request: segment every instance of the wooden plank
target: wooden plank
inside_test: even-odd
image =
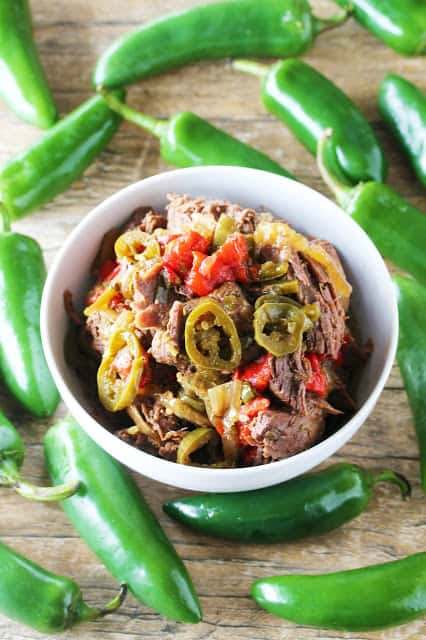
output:
[[[353,640],[393,640],[426,638],[423,621],[380,633],[348,634],[310,629],[285,623],[258,610],[247,594],[253,579],[280,572],[316,572],[341,569],[388,560],[421,550],[426,528],[423,496],[418,479],[417,449],[409,409],[398,370],[394,367],[385,392],[367,423],[332,460],[349,460],[372,468],[391,467],[407,475],[413,483],[413,500],[403,503],[394,487],[379,486],[367,512],[338,531],[309,541],[267,547],[242,545],[205,538],[171,522],[160,510],[163,501],[185,493],[139,477],[138,482],[188,566],[202,600],[205,620],[197,626],[179,625],[164,619],[129,597],[120,612],[109,618],[65,633],[63,638],[122,640],[138,639],[227,640],[300,640],[346,638]],[[131,87],[129,103],[161,118],[189,108],[272,156],[309,185],[325,193],[313,159],[282,125],[265,112],[260,101],[258,80],[235,73],[223,62],[195,65]],[[201,4],[204,0],[127,0],[126,4],[107,0],[76,0],[72,2],[40,0],[32,3],[36,37],[61,114],[65,114],[91,94],[91,72],[97,57],[113,40],[135,26],[167,12]],[[423,60],[400,58],[350,20],[346,25],[319,38],[305,59],[331,78],[363,108],[384,147],[390,166],[389,182],[415,204],[426,211],[425,193],[381,121],[376,106],[377,85],[388,71],[402,73],[426,90]],[[132,181],[169,169],[159,157],[158,143],[139,129],[125,123],[107,149],[79,182],[49,205],[16,225],[18,229],[40,240],[49,264],[69,233],[94,205]],[[103,603],[113,596],[117,585],[75,533],[58,505],[28,504],[8,490],[0,490],[0,535],[6,542],[52,570],[72,576],[79,581],[90,603]],[[24,471],[31,482],[48,483],[44,467],[41,440],[51,421],[31,421],[0,391],[1,404],[21,430],[28,448]],[[19,122],[5,107],[0,106],[0,164],[37,139],[39,132]],[[43,636],[0,617],[0,640],[34,640]],[[316,13],[329,16],[335,9],[334,4],[321,0],[311,0]],[[66,409],[61,405],[57,415],[64,415]]]

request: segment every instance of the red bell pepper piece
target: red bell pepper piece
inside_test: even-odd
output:
[[[240,444],[243,446],[252,444],[251,439],[251,430],[249,426],[250,421],[258,415],[259,413],[268,409],[270,405],[270,399],[260,396],[255,398],[254,398],[240,408],[239,419],[237,425]]]
[[[102,282],[109,281],[113,279],[119,273],[121,269],[121,265],[114,260],[110,259],[106,259],[101,266],[99,272],[99,280]]]
[[[237,370],[234,375],[234,379],[248,382],[258,393],[261,393],[267,389],[271,377],[272,369],[271,371],[272,356],[269,352],[257,360]]]
[[[195,295],[200,296],[208,295],[214,288],[210,280],[200,273],[200,268],[204,260],[208,257],[204,253],[194,252],[193,255],[193,261],[192,268],[187,277],[185,282],[188,287]]]
[[[321,363],[325,358],[325,356],[321,356],[314,353],[306,353],[305,356],[309,361],[311,365],[312,373],[311,379],[306,384],[306,390],[316,394],[317,395],[324,398],[327,396],[328,388],[328,383],[327,378],[321,367]]]
[[[193,263],[193,252],[198,252],[207,253],[210,245],[209,241],[197,232],[192,231],[181,235],[176,238],[171,240],[166,246],[163,258],[163,264],[167,266],[180,276],[183,277],[190,271]]]

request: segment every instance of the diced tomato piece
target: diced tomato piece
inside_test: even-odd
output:
[[[168,243],[172,242],[174,240],[179,237],[180,237],[181,234],[158,234],[158,236],[156,236],[156,238],[161,248],[164,249]]]
[[[328,390],[328,383],[327,378],[321,367],[321,363],[325,358],[325,356],[320,356],[314,353],[306,353],[305,356],[310,362],[312,370],[312,375],[310,380],[306,384],[306,390],[316,394],[316,395],[326,398]]]
[[[166,264],[163,264],[163,269],[165,273],[168,282],[172,285],[180,284],[181,283],[181,279],[180,278],[171,267]]]
[[[272,354],[267,353],[256,361],[249,364],[242,368],[235,370],[234,379],[248,382],[257,392],[261,393],[267,389],[271,375]]]
[[[192,267],[193,259],[193,252],[198,252],[207,253],[210,245],[209,241],[197,232],[191,231],[176,238],[167,244],[163,259],[164,264],[168,266],[180,276],[184,277]]]
[[[225,431],[225,429],[222,421],[218,420],[217,420],[214,425],[216,429],[220,436],[223,436]]]
[[[110,259],[106,259],[101,266],[99,272],[99,280],[102,282],[109,281],[113,279],[119,273],[121,269],[121,265],[114,260]]]
[[[121,293],[117,293],[111,300],[110,305],[111,309],[116,310],[123,306],[124,302],[124,298],[122,294]]]

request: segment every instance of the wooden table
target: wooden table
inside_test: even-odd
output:
[[[399,375],[396,367],[372,416],[356,437],[335,456],[335,460],[349,460],[372,467],[389,466],[407,475],[413,483],[413,499],[403,504],[394,488],[379,488],[368,512],[340,530],[307,542],[267,547],[224,543],[191,533],[166,518],[161,511],[161,502],[183,493],[139,477],[138,482],[187,565],[201,598],[205,620],[197,626],[183,625],[167,621],[129,597],[120,612],[103,621],[87,624],[62,636],[84,640],[168,640],[177,636],[182,640],[292,640],[346,638],[400,640],[426,638],[424,621],[380,633],[347,634],[314,630],[285,623],[259,610],[247,595],[253,579],[286,571],[317,572],[344,569],[394,559],[423,549],[426,532],[426,502],[418,481],[418,456],[411,417]],[[157,116],[166,117],[175,111],[189,108],[272,156],[310,186],[325,192],[313,159],[281,124],[265,113],[260,102],[257,79],[238,75],[220,63],[198,65],[146,82],[130,89],[129,102]],[[134,26],[167,12],[201,4],[203,0],[72,0],[33,0],[36,37],[61,114],[66,114],[90,94],[91,71],[98,55],[116,38]],[[378,83],[388,71],[400,72],[426,90],[424,59],[402,59],[352,22],[319,38],[305,58],[337,83],[364,110],[381,140],[390,164],[389,182],[413,203],[426,210],[426,198],[407,163],[379,120],[376,102]],[[40,241],[49,264],[68,234],[93,206],[127,184],[168,169],[159,157],[157,141],[126,123],[106,150],[78,184],[40,211],[15,226]],[[59,507],[26,503],[7,489],[0,492],[0,537],[6,542],[53,571],[78,579],[89,603],[103,604],[115,594],[116,584],[74,531]],[[21,430],[27,446],[26,475],[32,482],[47,482],[41,446],[42,436],[51,421],[32,421],[2,394],[5,409]],[[0,162],[29,145],[40,133],[17,121],[12,113],[0,107]],[[44,637],[0,616],[0,640],[26,640]],[[327,0],[311,0],[316,11],[324,15],[336,10]],[[362,609],[362,593],[354,594]],[[66,413],[62,405],[57,416]]]

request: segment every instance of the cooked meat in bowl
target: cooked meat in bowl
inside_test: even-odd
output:
[[[104,238],[94,268],[94,282],[88,293],[83,319],[66,303],[75,326],[65,349],[74,367],[85,372],[85,387],[95,389],[96,413],[117,436],[142,450],[179,463],[218,467],[253,466],[287,458],[314,445],[330,430],[347,420],[356,408],[350,394],[355,374],[365,360],[368,350],[358,346],[350,328],[349,305],[352,291],[335,248],[324,240],[304,236],[280,219],[226,202],[171,195],[164,214],[143,206],[135,211],[124,228],[111,230]]]

